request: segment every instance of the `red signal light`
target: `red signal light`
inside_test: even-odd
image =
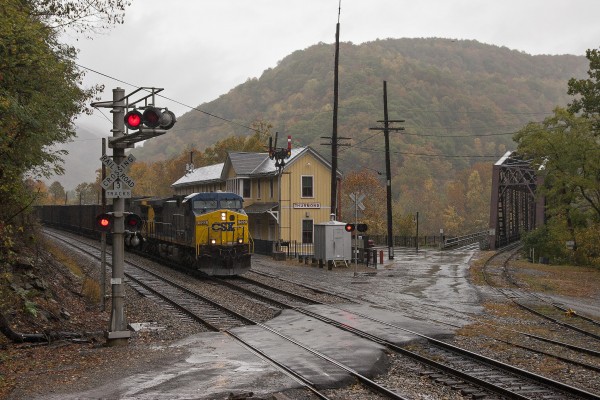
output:
[[[96,225],[97,229],[103,232],[110,232],[112,228],[113,218],[112,214],[110,213],[103,213],[96,216]]]
[[[355,225],[350,223],[347,223],[345,226],[345,230],[348,232],[353,232],[355,229]]]
[[[133,110],[128,112],[125,116],[125,125],[130,129],[137,129],[141,128],[142,122],[142,115],[139,111],[135,110]]]
[[[163,112],[160,108],[149,106],[144,108],[143,113],[135,109],[127,112],[124,118],[125,125],[130,129],[135,130],[142,129],[144,126],[150,128],[157,128],[167,130],[172,128],[176,122],[176,117],[174,113],[165,108]]]

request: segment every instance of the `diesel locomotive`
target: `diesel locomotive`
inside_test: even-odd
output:
[[[233,276],[242,274],[250,269],[253,244],[248,225],[248,216],[244,210],[242,197],[233,192],[196,193],[185,196],[174,196],[166,198],[146,198],[127,200],[126,211],[140,216],[142,220],[141,229],[136,232],[125,231],[124,240],[126,248],[131,248],[174,261],[186,268],[196,270],[211,276]],[[64,206],[39,206],[36,210],[41,221],[46,224],[89,235],[99,236],[96,217],[102,213],[113,211],[110,205],[103,211],[99,205],[66,205]]]
[[[248,217],[243,208],[243,198],[232,192],[210,192],[156,199],[140,199],[132,202],[131,211],[140,215],[144,223],[140,234],[143,238],[142,247],[144,251],[158,256],[175,260],[184,265],[209,275],[222,276],[230,276],[242,274],[250,268],[252,250],[252,240],[249,232]]]

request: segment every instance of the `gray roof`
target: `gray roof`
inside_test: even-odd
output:
[[[221,182],[221,173],[223,169],[224,163],[217,164],[201,167],[194,169],[192,172],[185,175],[171,185],[173,187],[178,187],[182,186],[191,185],[200,182],[206,183],[217,182]]]
[[[270,160],[268,153],[256,153],[232,152],[228,154],[228,161],[235,172],[236,176],[249,177],[255,176],[276,175],[278,170],[275,166],[275,160]],[[286,161],[286,165],[292,162],[296,159],[296,157],[308,149],[308,147],[292,148],[290,157]],[[225,167],[221,173],[226,174]]]
[[[226,181],[227,168],[233,168],[236,176],[245,177],[276,176],[279,170],[275,167],[275,160],[271,160],[267,153],[229,152],[226,163],[222,163],[198,168],[192,172],[184,176],[171,185],[173,187],[179,187],[197,184],[205,184]],[[291,157],[285,160],[285,167],[297,160],[300,155],[306,152],[310,152],[330,168],[331,164],[319,154],[309,147],[300,147],[291,149]]]

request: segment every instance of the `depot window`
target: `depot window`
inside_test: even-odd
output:
[[[250,198],[251,196],[251,183],[250,179],[243,179],[241,180],[242,186],[242,197],[245,198]]]
[[[302,221],[302,243],[313,243],[313,219],[307,220],[306,219]]]
[[[302,186],[302,197],[305,198],[310,198],[314,197],[313,190],[313,176],[302,176],[301,184]]]

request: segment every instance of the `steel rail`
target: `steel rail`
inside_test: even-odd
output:
[[[545,377],[525,370],[461,348],[399,326],[366,315],[342,308],[328,305],[328,307],[344,311],[378,323],[404,331],[426,340],[430,343],[457,353],[465,355],[477,360],[539,383],[558,389],[566,393],[572,394],[587,399],[600,400],[600,396],[594,394],[578,388]],[[297,311],[325,321],[332,321],[334,325],[340,328],[354,333],[360,336],[365,335],[364,337],[385,345],[395,350],[411,353],[407,350],[402,348],[387,340],[338,322],[334,320],[306,310],[297,309]],[[514,392],[509,391],[503,394],[514,396]],[[486,387],[490,384],[487,382],[480,383]],[[500,387],[501,393],[506,389]],[[423,357],[418,354],[417,357]]]

